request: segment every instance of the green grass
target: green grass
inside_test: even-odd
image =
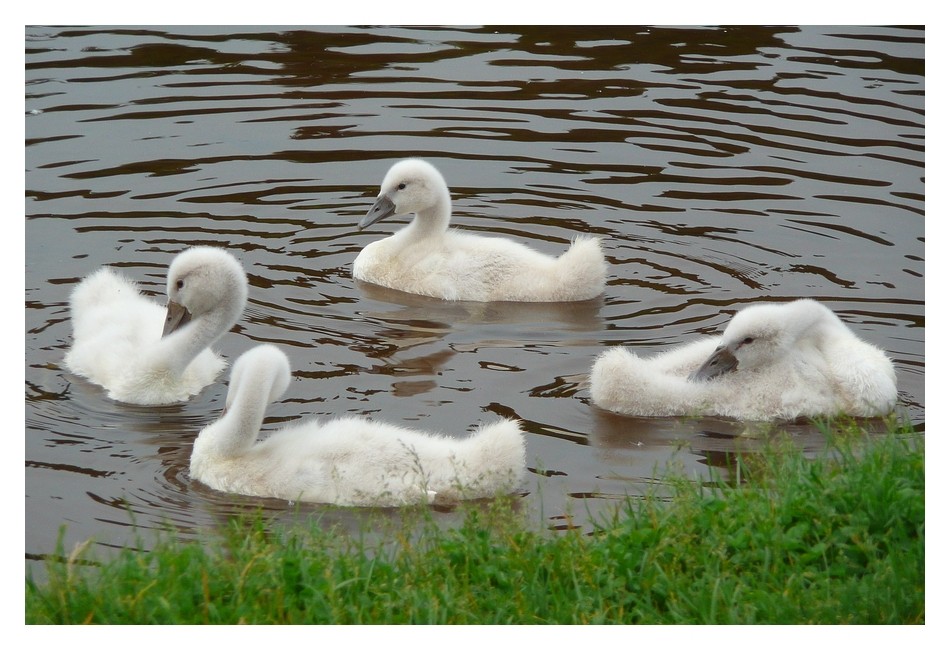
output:
[[[633,500],[594,533],[540,531],[520,519],[509,503],[468,508],[460,525],[444,530],[423,510],[414,525],[394,529],[385,543],[370,543],[318,525],[276,529],[258,516],[233,521],[221,536],[203,543],[176,541],[170,533],[149,551],[128,549],[104,563],[59,549],[60,561],[50,561],[44,584],[26,579],[26,623],[438,623],[442,624],[695,623],[924,623],[924,453],[922,439],[905,431],[875,439],[853,433],[834,437],[832,453],[812,461],[788,445],[779,444],[742,462],[743,485],[676,481],[673,501]]]

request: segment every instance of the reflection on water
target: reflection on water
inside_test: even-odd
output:
[[[886,349],[897,365],[902,415],[924,431],[924,80],[923,29],[871,27],[652,28],[646,27],[323,28],[177,27],[164,28],[26,28],[26,547],[28,559],[53,551],[58,525],[67,524],[67,547],[93,536],[104,548],[133,540],[132,524],[148,530],[170,524],[186,538],[257,506],[284,522],[315,517],[356,531],[367,513],[222,495],[191,481],[186,469],[194,434],[219,414],[226,394],[226,377],[186,405],[146,409],[118,404],[62,367],[70,340],[67,295],[80,278],[102,265],[115,266],[163,302],[165,268],[176,252],[195,244],[227,246],[243,261],[251,284],[248,310],[219,348],[231,359],[258,342],[274,342],[290,352],[295,378],[285,398],[271,408],[265,429],[300,418],[360,414],[455,435],[500,416],[522,418],[528,435],[529,478],[520,507],[550,528],[584,527],[621,497],[663,492],[665,471],[701,477],[732,471],[733,450],[759,444],[740,423],[711,419],[636,419],[606,414],[590,404],[586,375],[593,358],[608,345],[627,345],[646,355],[722,328],[734,312],[753,301],[814,297],[829,305],[864,338]],[[356,228],[393,160],[426,156],[444,173],[452,191],[457,227],[511,238],[556,255],[579,233],[600,235],[610,264],[607,293],[593,302],[565,305],[446,303],[352,281],[350,264],[363,246],[400,226],[398,221],[361,232]],[[820,452],[824,436],[811,424],[784,427],[809,451]]]

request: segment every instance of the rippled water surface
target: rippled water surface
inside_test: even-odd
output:
[[[170,523],[188,539],[239,511],[257,507],[288,521],[322,514],[327,521],[358,529],[368,513],[222,495],[190,480],[186,467],[195,433],[218,416],[226,393],[226,376],[186,405],[152,408],[122,405],[65,369],[62,358],[71,342],[67,295],[81,278],[103,264],[121,269],[164,303],[164,269],[176,253],[193,244],[228,246],[243,262],[252,284],[246,315],[217,347],[231,360],[257,342],[275,342],[291,353],[295,379],[264,427],[305,417],[363,413],[389,422],[461,435],[472,425],[506,415],[525,421],[530,474],[521,506],[551,529],[586,525],[624,494],[645,494],[668,470],[694,477],[724,470],[742,426],[726,420],[617,418],[592,406],[585,377],[593,358],[607,346],[624,344],[645,355],[722,328],[736,309],[755,301],[806,296],[823,300],[863,337],[887,350],[897,365],[902,414],[924,430],[924,32],[907,28],[318,28],[27,28],[26,32],[26,548],[28,564],[54,550],[59,525],[67,524],[66,547],[91,537],[104,548],[130,543],[136,532]],[[441,168],[452,190],[457,227],[511,238],[556,255],[580,232],[601,235],[611,265],[604,299],[577,305],[443,303],[353,282],[350,265],[362,247],[401,226],[398,221],[356,230],[390,164],[406,156],[423,156]],[[809,449],[820,449],[824,439],[813,426],[786,427]]]

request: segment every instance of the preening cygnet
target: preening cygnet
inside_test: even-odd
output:
[[[279,398],[290,384],[291,374],[288,357],[274,345],[260,345],[243,354],[233,365],[225,410],[220,419],[202,430],[194,443],[190,466],[190,476],[216,490],[243,495],[352,506],[394,506],[486,497],[512,492],[521,482],[525,464],[525,442],[517,422],[506,419],[480,428],[466,438],[452,438],[385,424],[358,417],[343,417],[323,422],[312,420],[287,426],[257,442],[267,405]]]
[[[408,159],[396,163],[386,174],[377,201],[358,225],[362,229],[392,215],[415,214],[410,224],[389,237],[368,244],[356,258],[353,268],[353,278],[394,289],[447,300],[474,301],[566,302],[592,299],[604,292],[607,265],[598,238],[577,237],[569,249],[556,259],[509,239],[476,235],[449,228],[451,213],[451,200],[447,184],[438,170],[424,160]]]
[[[106,266],[83,279],[71,294],[70,307],[74,343],[64,359],[69,370],[105,388],[111,398],[123,402],[146,405],[157,405],[185,401],[213,382],[225,365],[225,360],[208,348],[234,325],[244,310],[247,297],[247,278],[240,263],[228,252],[219,248],[201,246],[188,249],[174,258],[167,273],[167,306],[163,307],[141,294],[138,285]]]
[[[638,416],[723,416],[746,420],[764,420],[843,415],[869,418],[890,413],[897,401],[896,377],[892,362],[880,349],[858,338],[832,311],[812,299],[802,299],[787,303],[752,305],[736,313],[721,336],[704,338],[650,358],[642,358],[623,348],[615,347],[598,356],[591,371],[591,394],[595,405],[622,414]]]

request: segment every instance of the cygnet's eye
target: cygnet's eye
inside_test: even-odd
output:
[[[754,337],[749,336],[744,339],[741,343],[742,345],[746,345],[751,343],[755,341]]]
[[[182,289],[184,285],[184,281],[182,279],[178,279],[176,283],[176,288],[180,290]]]
[[[406,187],[406,183],[403,182],[398,185],[398,189],[400,190],[404,190]]]

